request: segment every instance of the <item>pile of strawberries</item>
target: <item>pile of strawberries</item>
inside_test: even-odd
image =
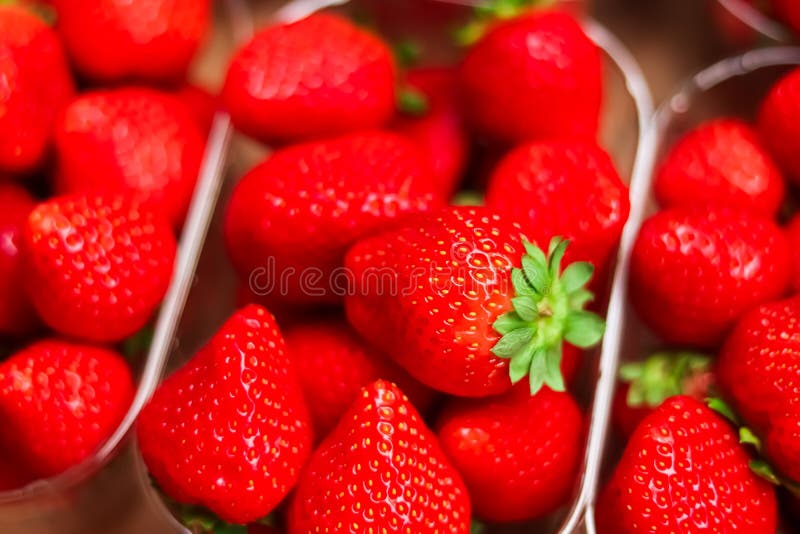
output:
[[[669,149],[655,175],[654,192],[661,209],[644,222],[632,251],[629,298],[638,316],[657,338],[656,344],[668,348],[644,360],[624,365],[621,371],[622,385],[615,400],[613,415],[619,433],[627,438],[627,446],[597,506],[599,533],[680,532],[734,532],[775,533],[779,522],[777,496],[785,499],[787,512],[798,512],[800,489],[800,296],[800,215],[792,214],[788,190],[800,182],[800,72],[798,68],[779,80],[763,99],[754,124],[730,116],[705,121],[685,134]],[[789,525],[798,523],[797,515],[786,519]]]
[[[284,532],[469,532],[474,518],[498,524],[543,519],[569,503],[580,469],[586,418],[571,392],[584,361],[583,350],[600,342],[605,323],[586,308],[602,292],[629,209],[628,192],[607,153],[596,143],[603,93],[603,55],[570,14],[554,10],[528,9],[527,2],[502,0],[477,12],[467,34],[471,41],[451,65],[400,66],[386,41],[338,14],[324,13],[263,28],[232,56],[220,99],[239,131],[275,149],[237,181],[226,208],[223,229],[229,257],[244,287],[242,304],[199,352],[163,382],[139,417],[136,439],[153,480],[179,518],[195,532],[239,532],[275,529]],[[481,188],[481,205],[454,205],[455,191]],[[498,154],[493,161],[476,154]]]
[[[127,339],[143,336],[170,283],[176,250],[176,234],[187,211],[205,147],[204,114],[214,100],[200,89],[186,86],[186,72],[209,24],[209,3],[192,0],[109,2],[102,0],[55,0],[46,6],[23,1],[0,4],[0,334],[4,359],[0,366],[0,490],[15,489],[37,479],[52,477],[88,458],[111,435],[129,408],[135,389],[131,367],[120,352]]]

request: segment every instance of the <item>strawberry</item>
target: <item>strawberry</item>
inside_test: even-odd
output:
[[[800,120],[800,68],[797,68],[781,79],[772,87],[762,103],[759,111],[757,124],[759,133],[765,145],[782,169],[787,177],[796,183],[800,183]]]
[[[789,244],[792,266],[792,277],[791,284],[793,292],[800,292],[800,214],[793,217],[785,228],[785,233]]]
[[[35,343],[13,355],[0,365],[0,415],[3,421],[0,439],[36,476],[45,477],[56,475],[90,456],[114,431],[127,411],[134,396],[134,385],[130,371],[124,359],[118,354],[109,350],[55,339],[47,339]]]
[[[358,531],[367,525],[376,532],[399,533],[413,532],[468,533],[470,529],[470,505],[466,489],[458,473],[449,463],[432,432],[424,425],[419,414],[404,394],[393,384],[380,380],[365,387],[333,432],[313,454],[297,486],[288,514],[288,533],[327,532]]]
[[[39,321],[24,289],[25,270],[20,251],[22,234],[28,215],[35,205],[35,201],[26,190],[16,185],[0,183],[0,335],[21,335],[29,333],[36,328]]]
[[[60,193],[68,193],[89,191],[122,192],[167,217],[176,227],[180,226],[187,211],[202,160],[205,138],[195,119],[184,105],[169,95],[151,89],[139,88],[122,88],[82,94],[72,101],[58,120],[55,133],[58,164],[55,186]]]
[[[773,218],[781,205],[785,192],[782,174],[767,152],[762,148],[756,132],[747,124],[738,119],[723,118],[705,122],[681,137],[669,151],[656,176],[654,186],[656,198],[662,207],[687,206],[706,206],[710,203],[750,210]]]
[[[13,490],[24,487],[35,479],[35,476],[10,453],[5,450],[0,450],[0,491],[3,492]]]
[[[594,139],[597,133],[602,95],[602,63],[599,49],[586,35],[571,15],[557,11],[530,11],[513,18],[495,23],[482,38],[469,49],[461,65],[459,78],[464,108],[474,127],[486,134],[503,141],[537,140],[562,137]]]
[[[778,416],[771,418],[769,428],[765,436],[765,453],[781,474],[793,481],[800,481],[800,410],[796,405],[792,410]]]
[[[288,141],[333,135],[381,126],[393,115],[395,101],[395,69],[391,50],[376,37],[343,18],[328,14],[315,14],[296,22],[267,27],[258,33],[234,55],[229,66],[221,97],[236,127],[245,133],[263,141]]]
[[[729,46],[740,48],[748,48],[756,45],[760,34],[748,23],[744,21],[736,14],[731,11],[728,5],[718,0],[713,0],[706,3],[712,21],[720,35]],[[757,10],[757,0],[735,0],[734,4],[748,5]]]
[[[330,432],[364,387],[378,379],[384,379],[398,383],[407,392],[417,409],[424,412],[433,400],[432,392],[417,382],[390,360],[365,345],[343,320],[326,319],[298,324],[286,330],[286,342],[294,365],[297,370],[299,379],[315,430],[314,434],[320,440]]]
[[[800,34],[800,7],[795,0],[771,0],[772,8],[778,18],[791,28],[796,33]]]
[[[339,300],[347,288],[349,274],[340,270],[347,247],[359,238],[402,216],[441,205],[443,200],[434,195],[426,163],[411,142],[395,133],[366,132],[292,146],[278,151],[243,177],[237,185],[227,208],[225,235],[231,257],[241,277],[262,293],[288,301],[301,303]]]
[[[172,92],[172,95],[183,103],[190,111],[201,131],[206,134],[210,131],[215,114],[219,108],[217,96],[213,94],[205,88],[191,83],[182,85]]]
[[[519,385],[501,396],[484,399],[453,399],[445,408],[437,423],[439,440],[445,453],[462,476],[468,489],[474,514],[482,519],[498,522],[519,521],[543,517],[567,502],[572,493],[582,455],[583,422],[580,410],[570,395],[544,388],[531,397],[529,388]]]
[[[468,140],[462,127],[456,100],[456,80],[454,70],[446,68],[418,68],[407,71],[405,84],[424,95],[427,110],[421,115],[401,115],[393,122],[392,129],[406,135],[416,143],[429,161],[433,172],[432,176],[436,183],[437,192],[445,198],[450,197],[457,187],[466,163]]]
[[[790,261],[787,241],[774,223],[743,211],[701,208],[672,208],[655,214],[643,224],[632,251],[630,279],[630,294],[632,302],[640,317],[666,342],[703,347],[715,347],[741,315],[759,304],[779,297],[788,289]]]
[[[138,422],[137,435],[143,458],[151,474],[166,493],[179,502],[204,506],[227,522],[241,524],[252,522],[267,516],[292,488],[310,451],[312,438],[307,410],[281,334],[272,316],[262,306],[250,305],[234,313],[205,347],[186,364],[163,382],[142,412]]]
[[[696,399],[678,395],[668,400],[646,417],[631,437],[609,483],[601,494],[597,507],[597,533],[602,534],[631,534],[661,532],[685,532],[700,533],[723,532],[772,533],[776,531],[777,515],[775,494],[771,485],[749,469],[750,458],[726,420]]]
[[[0,94],[0,143],[0,171],[15,172],[30,172],[42,162],[50,143],[52,127],[60,107],[68,101],[74,91],[74,87],[63,50],[57,34],[41,20],[26,8],[3,3],[0,7],[0,79],[2,83]]]
[[[86,195],[78,194],[54,198],[38,205],[29,216],[24,232],[23,251],[26,273],[25,285],[34,306],[47,325],[63,334],[94,341],[119,341],[142,328],[158,306],[170,282],[176,250],[176,243],[169,226],[153,214],[118,196]]]
[[[208,29],[210,21],[210,0],[66,0],[57,2],[58,16],[58,29],[76,69],[88,78],[104,82],[127,80],[158,81],[176,81],[183,78]]]
[[[644,418],[668,398],[678,395],[686,395],[703,401],[708,395],[714,377],[710,370],[711,363],[709,357],[696,353],[683,351],[679,352],[657,352],[641,362],[630,362],[620,366],[620,384],[615,393],[612,406],[612,420],[617,430],[625,437],[629,437]]]
[[[556,235],[565,236],[571,243],[565,261],[589,261],[598,268],[604,267],[617,245],[630,209],[628,190],[621,180],[608,154],[594,142],[573,141],[549,141],[524,144],[511,151],[498,165],[490,179],[486,195],[486,205],[522,224],[539,246],[544,246]]]
[[[418,380],[435,389],[454,395],[476,397],[501,393],[529,374],[532,394],[544,384],[563,391],[562,362],[562,338],[579,348],[596,344],[604,328],[600,319],[582,309],[592,294],[582,287],[592,275],[591,264],[573,263],[561,273],[560,265],[567,243],[554,238],[548,256],[525,240],[523,230],[516,224],[486,208],[456,207],[418,217],[411,222],[361,240],[349,250],[344,264],[355,285],[344,299],[348,321],[364,339],[393,358]],[[565,344],[565,353],[578,350]]]

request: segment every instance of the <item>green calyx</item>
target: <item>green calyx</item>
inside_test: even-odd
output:
[[[643,361],[627,363],[620,367],[619,376],[621,381],[629,385],[627,404],[632,407],[638,407],[642,406],[655,407],[659,405],[666,399],[675,395],[688,394],[692,386],[691,381],[709,375],[712,360],[707,355],[691,352],[681,351],[679,352],[659,352],[652,355]]]
[[[512,299],[513,311],[503,314],[494,322],[493,327],[502,337],[491,350],[496,356],[510,360],[510,376],[512,383],[517,383],[527,375],[529,379],[531,395],[535,394],[545,385],[556,391],[565,391],[565,386],[560,367],[562,356],[562,344],[564,340],[580,348],[588,348],[598,343],[604,334],[605,323],[598,315],[582,309],[593,297],[592,293],[584,287],[593,274],[593,266],[586,262],[574,262],[561,271],[561,263],[569,241],[556,237],[551,240],[547,255],[539,248],[523,239],[523,244],[526,252],[522,258],[522,268],[512,268],[511,277],[515,295]]]
[[[419,61],[422,54],[422,48],[418,42],[406,39],[398,42],[394,44],[393,49],[394,55],[397,62],[402,68],[407,69],[416,65]]]
[[[223,521],[207,509],[198,506],[180,505],[181,517],[181,521],[187,529],[193,534],[247,534],[248,528],[244,525],[231,524]]]
[[[423,116],[428,112],[429,108],[428,98],[424,93],[409,86],[406,86],[399,89],[397,95],[397,108],[403,114],[416,117]]]
[[[543,9],[554,5],[557,0],[488,0],[481,3],[474,8],[474,13],[471,21],[464,26],[456,30],[454,37],[457,44],[464,46],[468,46],[478,41],[485,33],[491,23],[496,20],[511,19],[530,9]]]

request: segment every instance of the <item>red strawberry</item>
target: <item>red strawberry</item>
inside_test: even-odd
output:
[[[71,102],[58,121],[56,128],[56,146],[58,154],[58,171],[56,175],[56,188],[62,193],[93,191],[105,191],[122,192],[165,216],[176,226],[180,226],[188,208],[201,163],[205,142],[204,135],[187,108],[173,97],[150,89],[138,88],[124,88],[83,94]]]
[[[761,146],[755,131],[741,120],[725,118],[706,122],[684,135],[671,149],[661,166],[654,183],[655,196],[663,207],[684,206],[706,206],[710,203],[751,210],[766,216],[774,216],[781,205],[785,191],[782,175],[770,156]]]
[[[50,142],[53,124],[59,109],[71,96],[74,90],[66,59],[57,35],[53,30],[26,8],[5,4],[0,6],[0,77],[2,88],[0,92],[0,144],[0,170],[10,172],[24,172],[32,170],[42,161]]]
[[[796,33],[800,34],[800,5],[794,0],[771,0],[772,8],[777,16]]]
[[[328,434],[357,397],[361,389],[377,379],[384,379],[398,383],[408,394],[417,409],[424,412],[433,400],[432,392],[417,382],[384,356],[367,347],[352,331],[346,321],[329,319],[303,323],[287,329],[286,340],[315,429],[315,435],[319,440]]]
[[[555,236],[559,235],[571,240],[566,261],[589,261],[599,268],[604,267],[618,242],[630,208],[628,189],[622,182],[608,154],[595,143],[580,141],[548,141],[522,145],[511,152],[499,163],[490,180],[486,196],[486,205],[518,222],[539,246],[544,246]]]
[[[183,78],[207,30],[210,20],[210,0],[66,0],[57,2],[58,16],[58,28],[75,67],[88,78],[101,81],[135,80],[156,81],[175,81]]]
[[[602,334],[601,319],[581,309],[592,296],[583,286],[591,276],[591,265],[584,263],[571,264],[559,277],[561,259],[567,242],[553,240],[549,257],[525,240],[519,226],[485,208],[457,207],[424,216],[356,243],[348,253],[345,265],[355,285],[344,301],[349,322],[364,339],[393,358],[418,380],[440,391],[460,396],[479,397],[503,392],[530,373],[530,387],[533,393],[545,383],[560,391],[564,386],[561,374],[562,338],[582,348],[596,343]],[[565,345],[565,352],[578,350]]]
[[[456,103],[456,82],[454,70],[444,68],[419,68],[410,70],[406,75],[406,82],[410,88],[420,92],[425,97],[427,110],[420,116],[401,115],[393,124],[393,129],[408,136],[416,143],[430,162],[437,191],[445,198],[451,196],[457,186],[466,162],[468,143],[466,135],[462,128],[461,121]]]
[[[42,319],[52,328],[66,335],[96,341],[118,341],[132,334],[144,326],[159,304],[170,282],[176,249],[175,240],[167,223],[118,196],[84,195],[80,194],[55,198],[38,205],[30,215],[25,229],[23,247],[26,272],[26,289]]]
[[[197,124],[203,133],[207,133],[211,128],[214,116],[219,107],[217,96],[213,94],[203,87],[188,83],[181,86],[176,90],[172,94],[186,106],[191,112]]]
[[[691,208],[674,208],[657,213],[643,224],[634,246],[631,259],[630,292],[632,303],[643,320],[667,342],[692,346],[713,347],[718,344],[735,321],[745,312],[761,303],[780,297],[787,289],[790,272],[789,249],[785,238],[773,222],[744,212],[723,209]]]
[[[584,33],[573,17],[563,12],[551,11],[532,11],[514,18],[496,23],[467,53],[460,68],[460,84],[466,112],[476,128],[489,135],[504,141],[536,140],[557,137],[577,137],[593,139],[597,133],[602,95],[602,61],[597,47]]]
[[[20,251],[23,230],[29,213],[34,208],[35,202],[26,190],[15,185],[0,183],[0,335],[20,335],[29,333],[37,326],[38,320],[24,288],[25,271]]]
[[[680,532],[705,533],[720,532],[775,533],[777,520],[775,493],[771,485],[750,470],[748,454],[738,442],[738,437],[727,421],[697,400],[689,397],[677,396],[668,400],[645,419],[632,435],[610,482],[603,492],[597,505],[597,533],[602,534],[633,534],[659,532]]]
[[[800,68],[794,70],[779,81],[772,87],[762,103],[758,118],[758,130],[764,143],[788,178],[800,184]]]
[[[545,387],[532,397],[527,387],[517,386],[503,396],[480,399],[454,399],[445,408],[438,422],[438,436],[445,453],[464,478],[475,515],[486,520],[504,522],[542,518],[565,503],[571,495],[582,456],[583,416],[570,394],[554,392]]]
[[[344,19],[331,14],[314,14],[305,19],[289,24],[280,24],[263,29],[233,57],[228,70],[222,97],[236,127],[247,134],[264,141],[286,141],[333,135],[356,130],[382,126],[393,114],[395,103],[395,69],[391,52],[379,39]]]
[[[721,36],[728,45],[735,47],[742,48],[751,47],[757,44],[759,34],[755,29],[736,14],[731,11],[728,6],[732,3],[724,3],[719,0],[715,0],[706,2],[713,22]],[[736,0],[731,4],[736,5],[742,5],[746,4],[756,9],[757,0]]]
[[[288,515],[288,533],[360,531],[368,525],[376,532],[399,533],[414,532],[467,534],[470,530],[470,505],[466,490],[458,473],[449,463],[432,432],[424,425],[419,414],[404,394],[393,384],[380,380],[364,388],[334,431],[313,454],[297,486]]]
[[[351,134],[329,140],[305,143],[279,150],[244,176],[235,189],[227,209],[225,236],[232,260],[242,278],[251,282],[251,287],[274,298],[297,302],[335,301],[346,292],[349,281],[348,273],[341,271],[345,250],[357,239],[404,215],[428,210],[443,203],[433,193],[428,170],[421,156],[410,142],[399,135],[381,132]]]
[[[41,477],[48,477],[59,473],[80,462],[92,454],[114,431],[127,411],[134,396],[132,376],[124,359],[110,350],[53,339],[35,343],[15,354],[0,365],[0,413],[3,423],[0,433],[0,440],[17,455],[34,474]]]
[[[615,393],[612,408],[612,421],[619,432],[625,437],[629,437],[645,417],[668,398],[678,395],[686,395],[703,401],[709,395],[709,390],[713,380],[713,375],[710,370],[711,360],[705,355],[689,352],[659,352],[648,357],[642,362],[630,362],[620,366],[620,384]]]
[[[35,477],[26,466],[22,465],[20,461],[11,453],[3,449],[0,452],[0,491],[4,492],[24,487],[35,479]]]
[[[179,502],[204,506],[228,522],[243,524],[266,517],[280,502],[293,486],[310,451],[312,439],[307,411],[281,335],[271,315],[263,307],[251,305],[236,312],[217,333],[189,362],[162,383],[140,415],[137,432],[139,446],[148,469],[163,490]]]
[[[766,454],[781,474],[793,481],[800,481],[800,408],[796,405],[792,410],[782,415],[771,418],[769,429],[766,434],[764,440]]]
[[[792,266],[792,277],[791,284],[793,292],[800,292],[800,214],[793,217],[785,228],[785,233],[789,244]]]

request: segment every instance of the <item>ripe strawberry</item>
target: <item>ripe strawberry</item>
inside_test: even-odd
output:
[[[15,185],[0,183],[0,335],[22,335],[31,332],[38,325],[38,319],[25,291],[23,282],[25,273],[20,251],[22,234],[28,215],[35,205],[33,198],[22,188]]]
[[[796,33],[800,33],[800,5],[794,0],[771,0],[772,8],[778,18],[791,28]]]
[[[442,197],[449,198],[458,185],[467,158],[468,140],[462,126],[456,101],[456,80],[454,71],[446,68],[419,68],[408,71],[406,81],[408,86],[421,93],[426,98],[427,110],[420,116],[400,115],[393,124],[393,130],[406,135],[415,142],[430,162],[437,191]]]
[[[467,53],[460,68],[460,83],[465,111],[475,127],[486,134],[504,141],[539,140],[549,138],[575,137],[594,139],[597,133],[602,95],[602,61],[597,47],[584,33],[572,16],[559,11],[533,11],[496,23]]]
[[[402,216],[439,206],[444,200],[434,195],[428,170],[422,158],[410,141],[396,134],[380,132],[367,132],[292,146],[276,152],[242,178],[234,191],[227,209],[225,236],[232,260],[242,278],[275,298],[302,303],[338,300],[346,291],[350,279],[341,269],[346,250],[355,240]]]
[[[738,437],[727,421],[697,400],[686,396],[677,396],[666,401],[644,420],[631,437],[609,484],[602,493],[597,506],[597,533],[602,534],[633,534],[657,532],[684,532],[701,533],[722,532],[775,533],[777,524],[776,500],[772,486],[749,469],[749,455],[738,442]]]
[[[796,406],[792,410],[782,415],[771,418],[769,429],[764,437],[765,452],[771,461],[782,475],[793,481],[800,481],[800,407]]]
[[[765,145],[784,172],[786,177],[800,184],[800,136],[800,68],[797,68],[780,80],[772,87],[762,103],[758,117],[758,127],[759,133]]]
[[[349,251],[344,264],[355,285],[344,300],[348,321],[365,340],[390,356],[422,383],[451,395],[478,397],[501,393],[530,373],[530,386],[533,393],[546,384],[559,391],[564,389],[561,373],[562,339],[584,348],[598,342],[604,326],[598,317],[582,310],[592,293],[582,287],[592,275],[591,264],[573,263],[559,275],[566,242],[554,239],[547,259],[542,251],[524,240],[521,227],[485,208],[457,207],[425,215],[356,243]],[[565,352],[578,350],[567,346]]]
[[[656,198],[662,207],[687,206],[706,206],[710,203],[749,210],[773,218],[781,205],[785,192],[785,188],[782,175],[770,156],[761,146],[756,133],[750,126],[738,119],[723,118],[706,122],[684,135],[671,149],[661,166],[655,180],[654,187]]]
[[[127,411],[134,396],[132,376],[124,359],[116,353],[105,349],[52,339],[37,342],[13,355],[0,365],[0,413],[3,423],[0,433],[0,440],[38,477],[48,477],[57,474],[82,461],[94,452],[115,429]]]
[[[792,266],[792,276],[791,285],[794,292],[800,292],[800,213],[791,219],[785,229],[785,233],[789,244]]]
[[[617,430],[627,438],[632,434],[644,418],[650,414],[668,398],[678,395],[686,395],[701,401],[709,396],[709,390],[713,381],[713,375],[710,370],[711,363],[709,357],[701,354],[689,352],[659,352],[648,357],[642,362],[629,362],[620,367],[620,383],[614,395],[612,407],[612,420]]]
[[[532,397],[528,388],[518,385],[502,396],[485,399],[453,399],[445,408],[437,423],[439,440],[445,453],[462,476],[468,489],[474,514],[482,519],[499,522],[519,521],[544,517],[565,503],[571,495],[582,456],[583,416],[570,394],[555,392],[545,387]]]
[[[307,411],[281,335],[271,315],[263,307],[251,305],[236,312],[190,361],[163,382],[141,414],[137,430],[139,445],[146,465],[161,488],[178,502],[204,506],[228,522],[242,524],[258,520],[268,515],[291,489],[310,451],[312,440]]]
[[[391,51],[379,39],[344,19],[331,14],[315,14],[297,22],[272,26],[263,29],[232,58],[221,95],[236,127],[245,133],[263,141],[288,141],[341,134],[345,132],[381,126],[392,116],[395,104],[395,68]]]
[[[631,300],[639,315],[663,340],[671,343],[705,347],[715,347],[741,315],[761,303],[780,297],[787,289],[790,273],[789,251],[786,239],[773,222],[745,212],[722,209],[692,208],[673,208],[658,213],[643,223],[632,252],[630,282]]]
[[[630,209],[628,190],[621,180],[608,154],[595,143],[580,141],[547,141],[522,145],[512,151],[499,163],[490,180],[486,196],[486,205],[518,222],[539,246],[544,246],[555,236],[560,235],[570,240],[566,261],[589,261],[598,268],[603,268],[617,245]]]
[[[6,491],[13,490],[24,487],[36,478],[18,459],[13,457],[13,453],[10,453],[3,448],[0,452],[0,491]]]
[[[170,282],[176,249],[176,244],[170,228],[153,214],[118,196],[87,195],[80,194],[54,198],[38,205],[30,215],[24,232],[23,251],[26,273],[26,289],[42,319],[52,328],[67,335],[94,341],[118,341],[132,334],[145,325],[159,304]]]
[[[202,160],[205,138],[195,119],[184,105],[169,95],[145,88],[124,88],[83,94],[72,101],[61,116],[56,126],[56,147],[58,155],[58,169],[54,186],[61,193],[85,192],[89,191],[122,192],[168,218],[176,228],[180,226],[187,211]]]
[[[72,95],[74,88],[64,52],[55,32],[25,7],[3,4],[0,8],[0,78],[2,85],[0,92],[0,144],[0,171],[15,172],[25,172],[34,169],[43,159],[50,143],[52,127],[58,110]]]
[[[210,0],[69,0],[58,2],[58,29],[75,67],[84,75],[91,79],[104,82],[126,80],[161,81],[176,81],[183,78],[207,30],[210,20]]]
[[[286,332],[286,341],[314,426],[316,439],[322,439],[334,428],[342,415],[357,397],[361,389],[379,378],[397,383],[407,392],[416,408],[423,413],[433,400],[433,392],[417,382],[383,355],[366,346],[343,320],[328,319],[302,323],[289,328]]]
[[[376,532],[401,533],[409,532],[468,533],[470,529],[470,505],[466,490],[458,473],[449,463],[432,432],[424,425],[419,414],[404,394],[393,384],[380,380],[364,388],[334,431],[313,454],[297,486],[288,514],[288,533],[326,532],[358,531],[368,525]]]
[[[188,83],[171,92],[176,99],[181,101],[191,112],[197,124],[200,128],[201,132],[207,134],[211,128],[214,116],[219,108],[218,100],[217,96],[213,94],[203,87]]]

